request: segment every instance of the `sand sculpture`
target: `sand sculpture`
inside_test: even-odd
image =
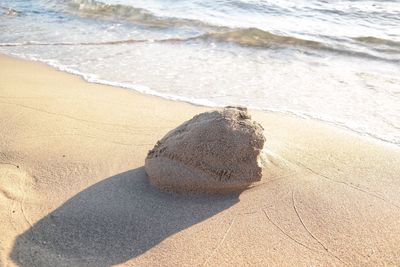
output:
[[[242,107],[227,107],[220,111],[205,112],[195,116],[168,133],[149,151],[145,163],[145,169],[152,184],[161,189],[169,191],[190,192],[227,192],[243,190],[252,183],[260,180],[262,175],[262,168],[260,162],[260,154],[263,148],[265,140],[262,126],[256,122],[252,121],[247,109]]]

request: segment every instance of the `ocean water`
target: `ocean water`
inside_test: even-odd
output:
[[[396,0],[257,0],[139,0],[0,0],[0,53],[41,61],[66,71],[81,75],[88,81],[116,85],[153,95],[210,106],[242,105],[261,110],[293,114],[297,116],[317,119],[395,144],[400,146],[400,1]]]

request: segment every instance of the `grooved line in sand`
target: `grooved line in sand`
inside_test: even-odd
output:
[[[288,238],[299,245],[311,251],[319,253],[321,252],[319,251],[309,247],[303,243],[294,238],[283,230],[280,226],[273,221],[272,220],[269,216],[266,210],[267,209],[262,209],[263,212],[266,217],[271,224],[273,225]]]
[[[25,220],[30,226],[31,227],[33,227],[32,223],[30,221],[27,216],[25,212],[24,205],[24,204],[26,197],[26,193],[25,189],[26,185],[26,178],[24,177],[22,181],[22,187],[20,183],[20,191],[22,195],[22,199],[20,203],[20,208],[22,213]]]
[[[131,146],[135,146],[139,147],[144,146],[150,146],[154,145],[150,143],[139,144],[125,143],[108,140],[107,139],[94,136],[79,134],[60,134],[56,135],[49,135],[35,136],[31,136],[20,138],[18,138],[18,141],[22,140],[37,139],[42,138],[40,139],[48,138],[61,137],[65,136],[76,137],[82,137],[90,139],[95,139],[103,141],[109,143],[120,145]]]
[[[296,172],[285,175],[282,175],[273,177],[264,182],[260,183],[256,183],[256,184],[250,186],[246,191],[249,192],[254,192],[258,191],[262,189],[266,186],[269,185],[274,182],[281,180],[286,179],[293,176],[297,174],[298,173],[294,173]]]
[[[313,252],[321,254],[322,253],[327,253],[332,257],[338,260],[344,264],[345,264],[342,260],[331,253],[328,250],[322,251],[314,249],[306,245],[293,237],[287,233],[277,224],[271,219],[265,209],[262,209],[262,210],[269,222],[273,225],[282,233],[288,238],[297,244]],[[307,229],[305,230],[309,233],[310,233]],[[325,248],[321,243],[317,241],[319,243]],[[314,236],[312,235],[311,235],[312,237]],[[304,228],[304,223],[303,226]]]
[[[6,165],[10,165],[15,167],[18,168],[19,168],[19,165],[14,164],[12,163],[4,162],[0,162],[0,164]]]
[[[210,255],[209,255],[205,261],[201,266],[206,266],[206,265],[209,261],[217,252],[224,242],[232,227],[237,216],[235,216],[231,221],[229,225],[222,238],[218,244],[213,250]]]
[[[326,252],[344,264],[347,264],[337,256],[330,251],[315,235],[311,232],[305,224],[302,218],[299,213],[295,203],[294,192],[293,190],[292,192],[292,202],[293,208],[299,220],[303,227],[307,232],[317,243],[321,245]]]
[[[64,117],[69,119],[87,123],[98,124],[124,128],[129,131],[132,129],[137,129],[137,127],[131,127],[127,125],[123,124],[113,123],[109,123],[105,122],[88,120],[79,118],[69,115],[60,113],[52,112],[45,110],[17,103],[7,102],[5,102],[1,101],[0,103],[3,104],[13,105],[33,110],[38,112],[42,112],[47,114],[52,115]],[[158,128],[164,129],[161,127],[155,127]],[[150,127],[143,128],[145,129],[148,128],[152,128]],[[144,127],[140,128],[140,129],[144,129],[142,128]]]
[[[329,181],[347,186],[348,187],[366,194],[383,201],[399,209],[400,209],[400,206],[397,205],[378,195],[366,190],[343,181],[339,181],[329,177],[314,170],[302,163],[297,161],[293,161],[289,160],[291,162],[300,167],[302,167],[314,174]]]
[[[25,200],[27,195],[25,190],[26,186],[26,178],[24,174],[22,180],[19,184],[19,190],[22,196],[22,200],[20,202],[20,207],[21,213],[22,213],[25,220],[30,226],[31,227],[33,227],[32,223],[31,223],[26,214],[24,207]]]

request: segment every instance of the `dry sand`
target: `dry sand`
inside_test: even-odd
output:
[[[162,193],[151,187],[147,181],[143,166],[147,151],[167,132],[195,114],[209,109],[143,95],[122,89],[86,83],[78,77],[60,72],[41,64],[0,56],[0,266],[109,266],[113,265],[140,266],[340,266],[400,266],[400,148],[313,121],[274,114],[253,113],[253,118],[262,123],[266,131],[269,160],[261,182],[241,194],[221,196],[193,196]]]

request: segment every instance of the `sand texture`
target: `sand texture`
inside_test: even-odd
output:
[[[150,185],[143,167],[147,152],[168,132],[197,114],[212,109],[146,96],[122,89],[86,83],[78,77],[59,72],[41,64],[0,56],[0,266],[173,266],[400,266],[400,148],[313,121],[274,114],[252,112],[253,118],[265,128],[268,157],[262,179],[241,194],[217,195],[192,195],[164,193]]]
[[[262,176],[261,154],[265,141],[262,126],[252,120],[246,108],[240,107],[227,107],[220,111],[216,110],[199,114],[174,129],[161,139],[148,154],[145,160],[145,170],[151,183],[164,191],[202,193],[222,193],[242,191],[254,182],[260,181]]]

